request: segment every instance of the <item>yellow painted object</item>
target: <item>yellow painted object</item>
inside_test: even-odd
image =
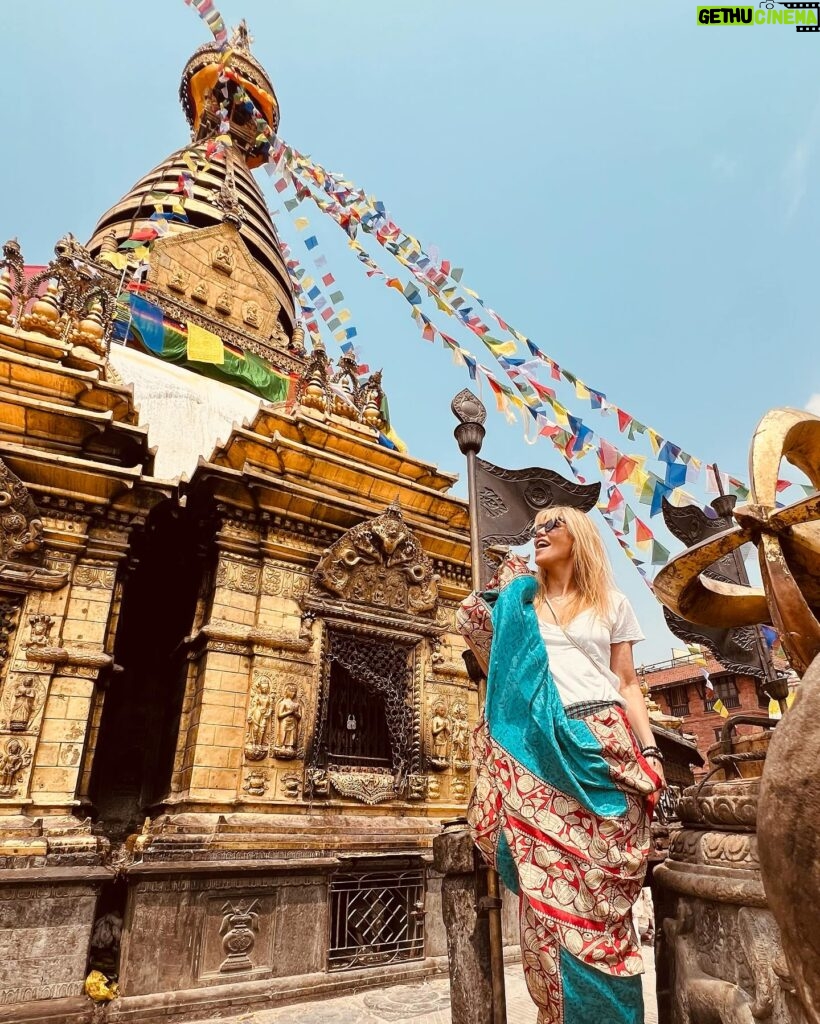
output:
[[[96,970],[92,970],[87,977],[85,981],[85,992],[90,998],[96,1002],[107,1002],[115,999],[118,995],[118,986],[116,981],[111,981],[101,972]]]

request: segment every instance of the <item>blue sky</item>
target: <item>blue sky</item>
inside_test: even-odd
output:
[[[820,142],[820,35],[782,27],[699,27],[693,3],[555,4],[433,3],[270,4],[259,0],[219,0],[227,24],[248,18],[256,54],[272,76],[282,108],[283,138],[384,200],[398,224],[465,270],[464,281],[557,361],[689,452],[745,479],[748,441],[760,416],[773,406],[820,404],[820,347],[816,295],[820,218],[815,180]],[[85,241],[98,218],[135,180],[189,138],[177,98],[179,74],[190,52],[208,38],[206,27],[181,0],[126,5],[104,0],[31,0],[4,10],[4,158],[0,167],[0,237],[18,236],[28,262],[46,262],[57,237],[69,230]],[[383,367],[395,426],[414,454],[460,473],[448,402],[468,380],[443,351],[422,341],[400,296],[365,278],[333,227],[310,217],[348,301],[366,362]],[[565,468],[546,440],[527,446],[521,426],[491,412],[485,456],[505,465]],[[656,603],[616,545],[612,556],[618,582],[634,602],[649,640],[636,651],[637,660],[663,658],[673,644]],[[601,418],[575,402],[596,430]],[[467,333],[461,343],[476,352],[476,339]],[[272,205],[277,196],[262,177]]]

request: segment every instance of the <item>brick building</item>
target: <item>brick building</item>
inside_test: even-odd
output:
[[[708,750],[719,740],[724,720],[713,708],[714,700],[718,697],[730,714],[743,713],[757,715],[764,719],[768,717],[768,698],[759,694],[753,677],[728,670],[710,655],[706,667],[715,693],[708,692],[701,667],[693,657],[680,658],[639,667],[639,678],[646,684],[652,697],[663,713],[682,719],[684,732],[695,737],[699,752],[706,758]],[[739,733],[754,732],[753,726],[739,726]]]

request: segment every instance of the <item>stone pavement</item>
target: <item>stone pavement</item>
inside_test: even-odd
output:
[[[219,1024],[451,1024],[449,1005],[449,981],[445,976],[423,982],[378,989],[369,989],[361,993],[314,1002],[293,1004],[279,1008],[249,1011],[234,1017],[217,1019]],[[536,1012],[526,988],[520,963],[506,965],[507,1024],[535,1024]],[[646,973],[644,977],[645,1024],[657,1024],[654,961],[651,947],[643,946]],[[196,1024],[217,1024],[213,1018]]]

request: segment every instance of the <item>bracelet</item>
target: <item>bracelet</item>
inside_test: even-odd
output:
[[[642,755],[646,758],[652,758],[662,763],[664,762],[664,757],[659,748],[653,745],[649,745],[641,749]]]

